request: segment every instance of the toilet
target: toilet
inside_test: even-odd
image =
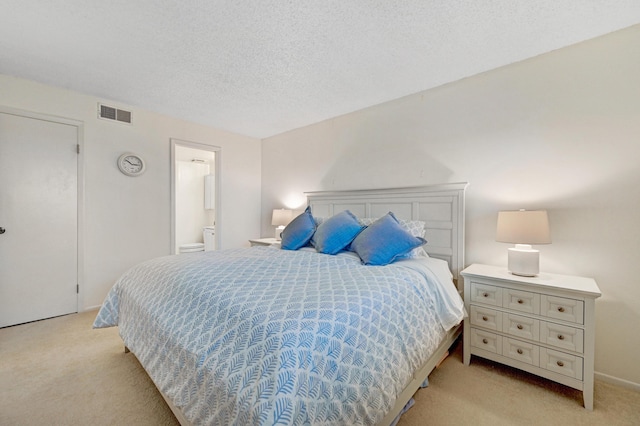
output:
[[[205,244],[203,243],[188,243],[180,246],[179,247],[179,252],[180,254],[197,252],[201,252],[205,250]]]
[[[204,226],[203,231],[204,251],[210,251],[215,250],[215,226]]]
[[[205,226],[203,229],[203,239],[204,243],[190,243],[184,244],[179,246],[179,254],[198,252],[215,250],[215,226]]]

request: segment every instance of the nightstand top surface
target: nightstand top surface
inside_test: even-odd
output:
[[[464,276],[474,276],[480,278],[487,278],[524,284],[529,285],[566,290],[591,296],[596,298],[601,296],[601,292],[596,282],[593,278],[556,274],[541,272],[538,276],[532,277],[525,277],[512,274],[504,267],[490,265],[476,264],[472,264],[460,273]]]
[[[276,238],[271,237],[269,238],[264,238],[250,239],[249,242],[254,244],[263,245],[270,245],[278,243],[281,243],[281,240],[277,240]]]

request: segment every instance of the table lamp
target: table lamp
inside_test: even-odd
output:
[[[275,232],[275,236],[276,240],[281,240],[281,234],[287,224],[288,225],[293,219],[292,215],[293,211],[286,209],[274,209],[272,215],[272,225],[276,227]]]
[[[530,246],[534,244],[551,244],[548,216],[546,210],[529,211],[525,210],[517,211],[500,211],[498,215],[496,237],[496,241],[516,244],[514,248],[508,248],[508,270],[515,275],[531,277],[539,274],[539,251]]]

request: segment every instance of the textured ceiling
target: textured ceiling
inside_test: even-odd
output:
[[[0,72],[70,89],[246,135],[263,138],[437,86],[640,23],[640,0],[469,0],[299,0],[182,0],[2,0],[0,7]]]

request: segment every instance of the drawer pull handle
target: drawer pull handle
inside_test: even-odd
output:
[[[560,367],[564,367],[564,363],[561,361],[557,361],[557,365]]]
[[[564,340],[565,338],[564,336],[560,334],[560,335],[557,336],[558,340]]]
[[[561,306],[557,308],[558,311],[562,313],[563,312],[565,311],[565,308]]]
[[[518,304],[522,304],[525,302],[521,299],[518,299],[517,302]]]
[[[518,324],[517,327],[519,330],[522,330],[523,328],[524,327],[520,324]]]
[[[489,295],[486,291],[484,294],[483,292],[483,297],[487,298],[488,296],[489,298]]]
[[[523,354],[523,350],[519,348],[518,350],[517,348],[517,353],[521,355]]]
[[[487,316],[483,316],[482,319],[484,321],[488,321],[488,317]]]
[[[485,337],[482,341],[483,344],[488,344],[488,341]]]

